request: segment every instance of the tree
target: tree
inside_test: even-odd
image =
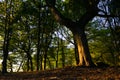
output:
[[[12,23],[12,19],[11,18],[13,17],[12,10],[12,2],[13,4],[12,0],[8,1],[10,2],[7,1],[3,2],[4,6],[4,13],[5,11],[4,15],[5,13],[4,17],[5,15],[4,21],[5,19],[4,24],[4,36],[3,49],[3,56],[2,69],[2,73],[6,73],[7,71],[7,61],[9,50],[9,46],[10,40],[12,33],[12,25],[11,27]]]
[[[86,5],[86,7],[85,5],[86,9],[89,9],[85,11],[87,12],[77,21],[76,22],[71,20],[72,19],[69,19],[63,16],[57,9],[57,8],[52,5],[49,5],[52,3],[50,3],[46,0],[46,2],[49,7],[55,18],[59,23],[64,25],[71,30],[75,39],[76,44],[79,56],[79,64],[77,65],[84,66],[94,66],[94,63],[93,63],[90,55],[87,41],[85,33],[85,27],[87,23],[97,15],[98,11],[97,5],[99,3],[95,1],[93,1],[91,5],[90,2],[86,0],[84,4]]]
[[[75,41],[79,57],[79,61],[78,65],[83,66],[94,66],[94,63],[92,61],[89,50],[86,36],[85,32],[85,28],[86,26],[89,22],[90,21],[96,16],[105,17],[110,17],[113,15],[109,15],[107,10],[99,7],[97,6],[100,5],[104,6],[104,4],[107,8],[107,3],[110,1],[106,0],[83,0],[85,1],[81,0],[81,3],[83,4],[81,4],[84,8],[84,12],[80,17],[80,18],[75,19],[77,20],[73,20],[64,16],[57,8],[58,7],[54,7],[54,5],[51,5],[53,4],[49,2],[51,1],[46,0],[47,6],[49,6],[50,9],[56,21],[57,21],[61,24],[66,26],[66,27],[70,29],[73,34]],[[74,3],[77,5],[78,5],[78,1],[80,0],[74,1],[73,0],[69,2],[71,2],[71,4]],[[99,12],[103,12],[105,14],[100,14]],[[64,10],[63,8],[62,11]],[[103,1],[103,5],[102,3]],[[77,6],[76,8],[78,8]],[[113,17],[115,17],[114,15]]]
[[[91,55],[93,55],[93,53],[90,54],[91,49],[95,49],[97,50],[93,50],[95,54],[96,52],[101,53],[100,57],[106,57],[105,61],[110,61],[107,59],[113,55],[114,61],[115,61],[119,60],[120,50],[119,43],[120,45],[119,26],[119,6],[117,2],[116,4],[115,0],[38,0],[4,0],[5,1],[0,1],[0,30],[1,28],[0,35],[0,42],[3,42],[3,51],[0,52],[3,53],[3,73],[7,72],[7,67],[11,68],[11,72],[14,64],[16,64],[20,67],[18,69],[19,71],[21,66],[26,71],[30,69],[33,70],[36,68],[37,72],[39,70],[50,68],[60,67],[73,64],[71,58],[76,58],[76,64],[80,66],[94,66],[93,60],[95,60],[98,56],[92,60]],[[109,41],[107,43],[103,44],[104,40],[105,40]],[[99,46],[101,46],[98,48],[94,48],[94,45]],[[98,24],[96,26],[96,20],[99,20]],[[74,45],[74,47],[69,47],[70,44]],[[75,56],[76,57],[72,56],[73,51],[75,54]],[[91,37],[94,42],[90,42]],[[107,53],[111,53],[111,55],[107,56],[109,55]],[[88,44],[88,39],[89,40],[89,47]],[[118,3],[119,1],[120,0],[116,0]],[[0,47],[2,47],[1,43]],[[89,52],[89,48],[90,46],[90,50]],[[8,62],[6,61],[10,61],[10,63]]]

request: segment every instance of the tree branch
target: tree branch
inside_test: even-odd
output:
[[[50,8],[51,12],[53,15],[56,21],[63,25],[64,25],[71,30],[73,29],[70,27],[74,27],[75,23],[75,22],[68,18],[67,18],[60,13],[60,11],[58,11],[58,9],[54,6],[51,5],[48,0],[46,0],[46,3],[49,8]]]
[[[89,9],[79,20],[78,23],[79,21],[80,26],[81,26],[85,27],[87,23],[95,17],[98,13],[99,9],[94,7],[94,8]]]
[[[78,26],[84,29],[84,28],[88,22],[94,18],[98,13],[98,8],[93,6],[94,7],[90,7],[83,16],[82,15],[77,23],[77,21],[75,22],[68,18],[67,18],[60,13],[60,11],[58,11],[56,7],[50,5],[50,2],[49,4],[48,0],[46,0],[47,5],[50,9],[56,21],[63,25],[64,25],[71,30],[73,30],[75,26],[78,27]],[[86,0],[86,1],[87,1],[88,0]],[[76,27],[76,29],[77,29],[77,28]]]

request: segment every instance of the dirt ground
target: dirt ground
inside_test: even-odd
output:
[[[0,74],[0,80],[120,80],[120,67],[105,67],[107,68],[103,67],[105,68],[96,67],[92,68],[88,67],[81,67],[78,66],[74,67],[68,67],[57,69],[52,70],[48,70],[37,72],[27,72],[11,73],[3,74],[5,75]]]

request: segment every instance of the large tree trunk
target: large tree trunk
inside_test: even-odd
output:
[[[78,30],[77,28],[77,30],[72,32],[75,40],[77,50],[79,51],[77,51],[78,53],[79,60],[78,65],[81,66],[94,66],[94,63],[92,61],[91,56],[89,51],[88,44],[86,37],[86,35],[84,29],[83,30],[81,29]]]

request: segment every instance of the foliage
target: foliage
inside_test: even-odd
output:
[[[72,32],[67,28],[66,28],[62,25],[58,24],[53,17],[52,13],[50,11],[46,5],[45,1],[43,0],[9,0],[8,4],[7,2],[3,0],[4,1],[0,1],[0,54],[0,60],[4,59],[3,58],[3,48],[4,44],[3,43],[7,41],[9,37],[9,41],[8,52],[9,55],[7,59],[8,69],[12,71],[13,68],[14,70],[14,65],[18,65],[15,71],[23,70],[24,71],[29,71],[28,67],[33,67],[34,72],[36,69],[36,65],[37,65],[42,68],[40,69],[42,70],[47,68],[48,69],[58,68],[68,66],[76,65],[75,62],[75,51],[74,47],[75,45]],[[119,61],[120,59],[120,30],[119,17],[115,18],[109,17],[111,18],[104,18],[96,17],[86,25],[86,32],[90,50],[93,59],[95,63],[99,61],[101,61],[109,64],[113,66],[116,65],[120,65]],[[55,6],[65,17],[70,19],[75,22],[79,21],[79,20],[87,11],[85,6],[89,4],[84,2],[84,0],[57,0]],[[99,8],[102,8],[103,12],[99,13],[101,14],[105,14],[104,12],[106,7],[108,8],[106,16],[108,14],[116,15],[119,16],[120,8],[119,4],[119,0],[111,0],[111,3],[107,0],[100,0],[99,4]],[[38,55],[40,57],[38,61],[39,61],[40,65],[38,65],[36,60]],[[5,39],[5,35],[6,35],[10,36]],[[36,54],[39,49],[39,55]],[[71,45],[73,46],[68,46]]]

